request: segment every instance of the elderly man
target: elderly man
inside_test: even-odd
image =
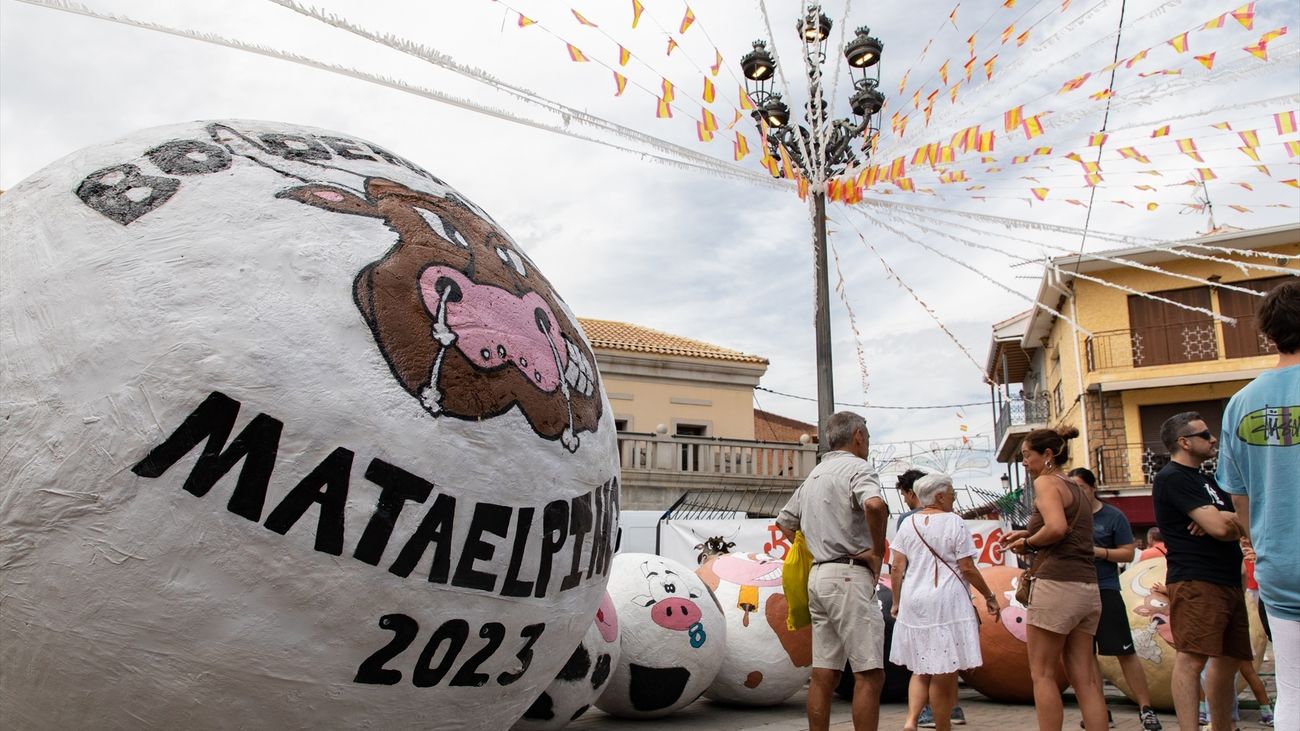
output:
[[[1277,728],[1300,729],[1300,532],[1300,392],[1300,281],[1292,280],[1275,287],[1264,299],[1257,317],[1260,331],[1276,345],[1280,355],[1275,368],[1262,374],[1232,397],[1224,413],[1217,477],[1224,490],[1232,495],[1232,502],[1256,554],[1255,577],[1273,635],[1278,696],[1274,719]]]
[[[1199,414],[1185,411],[1167,419],[1161,427],[1161,439],[1171,453],[1171,461],[1154,477],[1153,496],[1156,520],[1168,548],[1166,585],[1170,600],[1170,620],[1176,651],[1171,690],[1181,731],[1196,731],[1200,728],[1197,715],[1200,672],[1209,662],[1204,685],[1213,731],[1232,731],[1233,678],[1241,660],[1253,660],[1242,580],[1242,552],[1238,542],[1243,535],[1228,495],[1220,490],[1214,478],[1200,470],[1203,463],[1216,455],[1218,441]]]
[[[855,731],[873,731],[878,728],[880,694],[884,679],[884,619],[874,597],[884,549],[888,509],[877,473],[866,461],[870,437],[863,417],[848,411],[832,414],[827,423],[828,452],[781,510],[776,522],[790,541],[795,531],[802,530],[814,563],[809,577],[808,590],[813,638],[813,666],[807,704],[810,731],[828,730],[831,697],[847,660],[855,677],[852,712]]]

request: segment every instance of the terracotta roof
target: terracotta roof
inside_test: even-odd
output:
[[[817,426],[813,424],[754,408],[755,439],[767,441],[797,442],[802,435],[807,434],[813,437],[813,442],[816,443]]]
[[[584,318],[578,319],[593,347],[636,352],[654,353],[767,365],[769,361],[765,358],[722,347],[705,342],[662,332],[641,326],[618,321]]]

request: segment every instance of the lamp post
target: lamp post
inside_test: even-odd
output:
[[[879,132],[879,114],[885,99],[879,89],[879,65],[883,44],[865,27],[858,28],[843,50],[853,81],[853,91],[848,99],[853,118],[831,119],[822,92],[822,67],[826,60],[826,43],[833,23],[816,4],[795,24],[803,46],[809,96],[804,115],[807,125],[792,125],[790,111],[779,93],[773,91],[776,63],[763,41],[754,41],[753,50],[741,59],[747,93],[756,106],[752,114],[765,136],[771,156],[788,161],[810,183],[813,202],[816,365],[818,386],[818,456],[827,451],[826,431],[828,419],[834,409],[831,341],[830,337],[825,198],[825,181],[859,162],[852,141],[860,138],[863,156],[870,157],[872,137]],[[875,66],[875,78],[869,78],[866,71]],[[785,175],[786,166],[782,164],[777,176]]]

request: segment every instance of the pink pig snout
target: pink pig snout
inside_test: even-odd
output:
[[[695,603],[687,599],[672,597],[657,602],[652,609],[651,618],[657,624],[669,630],[683,631],[701,620],[701,611]]]

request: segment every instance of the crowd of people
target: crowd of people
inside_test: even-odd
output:
[[[1037,429],[1023,438],[1019,454],[1033,485],[1033,511],[1025,528],[1004,533],[1001,544],[1031,565],[1020,580],[1027,592],[1027,644],[1039,730],[1062,729],[1064,712],[1056,668],[1063,665],[1088,731],[1111,727],[1097,656],[1115,656],[1147,731],[1162,729],[1129,628],[1119,582],[1119,564],[1161,556],[1167,559],[1166,591],[1176,654],[1171,684],[1180,731],[1232,731],[1236,674],[1243,673],[1260,703],[1261,721],[1300,730],[1300,533],[1294,528],[1300,521],[1300,282],[1288,282],[1269,292],[1258,315],[1260,330],[1279,348],[1279,362],[1231,398],[1216,436],[1197,412],[1178,413],[1162,424],[1161,435],[1171,460],[1153,479],[1155,523],[1141,555],[1126,516],[1098,498],[1096,477],[1086,468],[1065,469],[1077,428]],[[828,452],[778,514],[777,524],[790,540],[801,530],[814,560],[807,587],[813,634],[813,664],[807,704],[810,730],[828,729],[831,695],[846,664],[855,677],[851,716],[856,731],[878,728],[880,693],[884,678],[884,621],[874,599],[884,557],[888,510],[879,476],[867,460],[870,435],[863,417],[848,411],[834,414],[827,423]],[[947,729],[966,720],[956,704],[958,671],[981,666],[980,621],[999,621],[999,602],[975,566],[976,548],[962,518],[952,511],[957,497],[950,476],[909,471],[900,475],[898,486],[910,510],[899,516],[889,556],[895,625],[889,660],[913,671],[904,731],[925,727]],[[1274,714],[1254,669],[1242,563],[1258,591],[1261,619],[1267,618],[1274,654],[1278,696]],[[1217,455],[1215,476],[1201,468]],[[971,589],[983,599],[983,607],[971,603]]]

